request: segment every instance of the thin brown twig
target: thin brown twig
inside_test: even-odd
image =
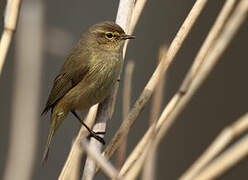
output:
[[[128,61],[125,69],[124,78],[123,99],[122,97],[123,105],[123,120],[125,119],[128,114],[130,108],[131,92],[132,77],[134,66],[134,61]],[[118,170],[120,170],[122,165],[125,158],[126,146],[127,141],[125,139],[124,141],[120,147],[117,152],[116,162],[116,166]]]
[[[224,129],[217,137],[205,151],[195,162],[179,179],[182,180],[189,180],[194,178],[200,171],[202,169],[211,161],[222,151],[223,151],[226,146],[236,137],[248,130],[248,113],[247,113],[237,121],[232,124]]]
[[[120,145],[127,134],[127,129],[129,129],[137,118],[147,103],[151,96],[154,89],[158,82],[159,76],[158,78],[159,73],[162,76],[165,72],[175,56],[189,32],[196,20],[204,6],[207,1],[208,0],[197,0],[193,7],[177,34],[170,47],[166,56],[161,62],[158,66],[147,84],[142,93],[136,102],[125,121],[124,121],[112,140],[105,150],[104,155],[108,158],[110,158],[115,151],[119,146]]]
[[[0,75],[1,75],[3,67],[5,60],[13,34],[15,31],[19,13],[20,6],[21,4],[21,0],[8,0],[7,3],[5,14],[4,25],[4,29],[3,33],[1,37],[0,46],[0,53],[1,51],[0,60]]]

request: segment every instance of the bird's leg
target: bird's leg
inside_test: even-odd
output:
[[[105,142],[103,138],[97,135],[100,134],[105,134],[105,132],[95,132],[88,127],[78,115],[75,111],[71,111],[72,113],[79,121],[89,132],[89,134],[90,132],[89,137],[93,137],[104,145],[105,145]]]

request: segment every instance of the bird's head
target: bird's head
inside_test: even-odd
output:
[[[128,36],[120,26],[113,22],[105,21],[107,22],[104,22],[96,24],[89,28],[89,29],[86,34],[86,41],[90,43],[90,46],[96,48],[108,51],[118,51],[122,50],[125,40],[130,39],[134,39],[135,37],[136,36],[129,35]]]

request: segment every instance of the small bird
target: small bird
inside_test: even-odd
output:
[[[116,82],[118,81],[118,77],[120,73],[123,61],[123,57],[122,53],[125,40],[135,38],[135,36],[127,35],[121,27],[113,22],[106,21],[101,23],[96,24],[89,28],[82,36],[78,43],[72,49],[54,81],[53,86],[44,109],[42,115],[51,110],[51,118],[50,129],[46,146],[42,161],[44,165],[47,158],[52,137],[53,137],[55,132],[70,112],[87,128],[91,136],[92,136],[104,144],[104,140],[88,127],[78,115],[75,110],[83,110],[88,109],[93,105],[101,102],[110,95]]]

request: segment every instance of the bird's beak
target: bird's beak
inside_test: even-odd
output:
[[[121,39],[123,40],[130,39],[135,39],[137,37],[130,35],[123,34],[125,35],[121,35]]]

